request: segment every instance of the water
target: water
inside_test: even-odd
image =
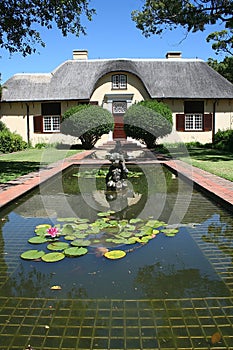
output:
[[[139,173],[140,177],[129,178],[129,187],[127,195],[109,203],[106,199],[104,178],[92,179],[77,178],[78,168],[74,167],[65,173],[62,178],[58,177],[45,184],[41,190],[42,196],[38,191],[22,200],[10,210],[4,212],[1,223],[2,231],[2,251],[0,265],[2,270],[0,296],[46,297],[73,298],[137,299],[209,297],[230,295],[229,289],[205,253],[214,245],[221,255],[225,249],[225,255],[231,263],[232,255],[229,249],[232,245],[232,229],[233,221],[230,215],[198,192],[193,191],[188,210],[183,213],[182,222],[178,222],[179,232],[175,237],[167,237],[161,233],[144,245],[110,245],[106,248],[122,249],[128,252],[125,258],[113,261],[98,254],[98,248],[105,241],[91,244],[86,255],[76,258],[68,258],[56,263],[25,261],[19,257],[22,252],[29,249],[46,249],[47,244],[31,245],[26,241],[33,236],[36,225],[45,223],[58,224],[57,219],[76,216],[87,218],[92,222],[98,219],[97,215],[101,210],[118,209],[117,213],[112,216],[120,220],[138,217],[153,217],[168,223],[175,206],[177,218],[180,216],[178,203],[186,202],[190,189],[188,184],[181,182],[163,167],[146,168],[146,175],[141,175],[145,170],[133,168],[131,170]],[[56,284],[62,288],[59,293],[49,289]],[[201,249],[200,236],[204,246]],[[86,172],[91,169],[81,169]],[[47,205],[46,211],[43,205]]]

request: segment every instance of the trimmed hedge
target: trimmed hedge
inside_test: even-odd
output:
[[[79,105],[68,109],[62,117],[61,132],[64,134],[73,136],[79,138],[82,144],[85,149],[89,149],[93,148],[96,142],[100,139],[103,134],[107,134],[109,131],[113,130],[114,122],[112,114],[107,110],[99,106],[91,105]]]

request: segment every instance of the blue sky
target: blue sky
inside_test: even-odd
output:
[[[89,59],[108,58],[165,58],[167,51],[182,51],[182,58],[199,58],[206,61],[210,56],[221,61],[225,57],[217,56],[211,48],[211,44],[206,42],[206,38],[209,33],[219,29],[210,25],[204,33],[192,33],[185,39],[186,32],[182,27],[172,31],[168,30],[161,36],[153,36],[146,38],[142,35],[141,31],[137,29],[135,24],[131,19],[131,14],[132,10],[141,8],[143,4],[143,0],[91,0],[91,7],[95,8],[97,13],[93,18],[92,23],[84,19],[87,32],[86,36],[75,37],[74,34],[64,38],[60,32],[55,28],[51,30],[47,30],[43,28],[40,31],[42,38],[46,44],[45,48],[38,46],[38,53],[36,53],[24,58],[19,54],[14,54],[10,57],[9,53],[4,50],[0,50],[0,68],[2,83],[16,73],[38,73],[42,72],[47,73],[52,71],[59,65],[68,59],[72,59],[72,53],[73,49],[87,49]]]

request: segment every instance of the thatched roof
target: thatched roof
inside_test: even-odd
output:
[[[100,60],[68,60],[55,69],[52,73],[40,74],[17,74],[12,77],[3,84],[7,89],[3,89],[2,100],[7,102],[20,101],[40,101],[81,100],[89,100],[99,79],[105,75],[112,72],[128,72],[134,74],[141,80],[145,87],[151,98],[233,98],[233,85],[210,67],[203,60],[181,59],[113,59]]]

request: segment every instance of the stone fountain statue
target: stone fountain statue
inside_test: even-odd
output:
[[[108,158],[111,162],[112,163],[106,176],[106,186],[108,191],[114,191],[121,190],[127,187],[127,182],[126,182],[128,170],[126,167],[124,158],[122,154],[118,153],[112,153]]]

